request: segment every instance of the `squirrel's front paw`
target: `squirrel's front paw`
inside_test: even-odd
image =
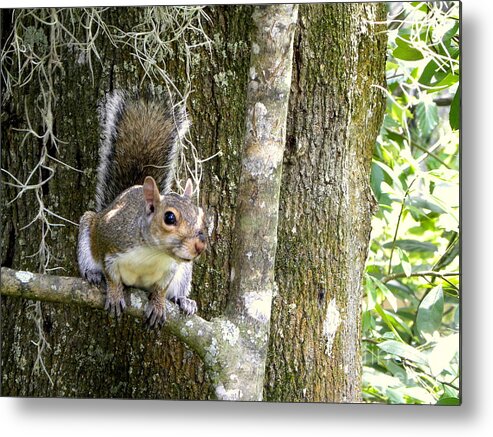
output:
[[[161,300],[151,298],[148,303],[144,315],[144,322],[146,326],[152,329],[162,326],[166,320],[166,313],[165,302],[161,302]]]
[[[178,299],[177,297],[177,302],[181,310],[188,315],[196,314],[197,310],[197,305],[196,301],[193,300],[185,297],[179,297]]]
[[[103,283],[104,281],[104,275],[102,271],[101,270],[97,270],[87,269],[84,273],[84,279],[85,279],[92,285],[99,285]]]
[[[110,315],[119,318],[125,309],[126,307],[126,303],[124,299],[123,288],[122,284],[109,284],[107,287],[105,305],[104,309],[108,311]]]

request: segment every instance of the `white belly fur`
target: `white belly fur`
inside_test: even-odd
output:
[[[161,251],[151,248],[136,248],[118,256],[114,261],[115,270],[119,273],[121,280],[125,285],[140,288],[149,289],[155,285],[166,288],[173,277],[178,265],[176,261]]]

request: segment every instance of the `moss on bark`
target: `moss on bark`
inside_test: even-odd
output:
[[[295,56],[296,66],[290,101],[290,120],[281,194],[279,240],[276,275],[279,291],[273,302],[273,314],[265,390],[267,400],[353,402],[360,401],[360,317],[361,283],[368,247],[373,200],[369,184],[372,152],[384,111],[384,96],[374,85],[384,86],[386,38],[381,26],[374,26],[370,22],[385,19],[385,6],[377,4],[342,4],[300,5],[300,26],[295,37]]]

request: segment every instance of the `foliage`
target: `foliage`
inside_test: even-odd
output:
[[[459,69],[459,2],[420,3],[420,2],[389,4],[387,76],[387,111],[374,153],[371,184],[380,209],[373,219],[373,231],[365,278],[365,298],[363,310],[364,399],[369,402],[454,405],[459,403],[459,243],[459,129],[460,106]]]

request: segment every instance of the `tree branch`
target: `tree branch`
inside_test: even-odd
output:
[[[242,159],[235,225],[235,250],[232,262],[232,280],[226,312],[229,318],[242,324],[251,323],[250,329],[256,329],[257,322],[268,325],[270,318],[276,249],[282,165],[286,140],[286,126],[292,74],[293,43],[298,11],[297,5],[287,4],[256,7],[252,17],[254,26],[247,93],[247,104],[245,141],[242,151]]]
[[[1,271],[1,295],[47,302],[83,306],[96,309],[104,310],[104,293],[98,288],[90,285],[80,278],[37,274],[25,271],[18,271],[3,267]],[[167,319],[163,328],[173,334],[204,358],[212,341],[213,333],[212,323],[205,320],[195,315],[191,316],[185,316],[174,303],[167,302]],[[147,295],[143,290],[133,289],[127,289],[125,299],[127,306],[125,314],[138,318],[143,318],[145,306],[148,300]]]
[[[234,251],[231,264],[231,285],[225,315],[229,319],[231,332],[239,334],[241,346],[241,357],[227,356],[216,383],[216,394],[220,399],[262,400],[266,359],[269,340],[272,298],[274,287],[274,272],[277,243],[277,233],[283,156],[285,148],[287,116],[292,74],[293,42],[299,6],[290,4],[256,6],[252,18],[253,26],[247,96],[245,141],[242,150],[240,181],[238,187],[235,229]]]
[[[461,274],[457,272],[446,272],[440,273],[442,272],[428,271],[423,271],[419,272],[414,272],[409,275],[407,275],[403,272],[393,274],[383,277],[381,280],[382,283],[386,283],[392,280],[401,278],[410,277],[423,277],[430,276],[443,278],[453,276],[458,276]]]

